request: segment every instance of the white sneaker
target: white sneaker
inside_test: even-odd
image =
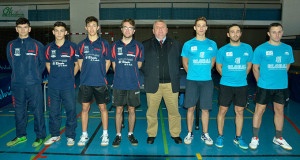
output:
[[[76,141],[72,138],[67,138],[67,146],[74,146],[75,142]]]
[[[206,145],[213,145],[213,141],[210,137],[208,133],[204,133],[206,134],[202,133],[201,138],[201,140],[205,142]]]
[[[107,133],[106,135],[103,135],[99,138],[103,137],[102,138],[101,146],[105,146],[109,145],[109,137]]]
[[[287,150],[292,150],[292,147],[285,141],[286,140],[281,137],[279,138],[274,137],[273,139],[273,143],[274,143],[281,146],[283,148]]]
[[[78,142],[78,146],[85,146],[85,144],[89,139],[89,137],[87,136],[82,135],[80,138],[80,141]]]
[[[191,143],[193,139],[193,134],[189,133],[188,134],[184,139],[184,143],[187,144],[191,144]]]
[[[249,145],[250,148],[252,149],[256,149],[259,144],[259,140],[258,137],[252,137],[251,141]]]
[[[45,143],[44,141],[44,145],[47,145],[45,146],[49,145],[53,144],[53,143],[58,141],[62,138],[60,136],[57,136],[49,138]]]

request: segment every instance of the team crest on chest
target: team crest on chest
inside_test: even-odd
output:
[[[20,52],[20,48],[15,48],[15,52],[14,55],[16,56],[20,56],[21,55]]]
[[[206,50],[211,50],[212,52],[213,49],[214,48],[210,47]]]
[[[51,50],[51,58],[56,58],[56,50]]]
[[[240,63],[241,58],[239,57],[238,56],[235,60],[236,65],[237,64],[241,64]]]
[[[244,55],[245,56],[249,56],[249,53],[245,52]]]
[[[117,52],[118,55],[123,55],[122,47],[118,47],[117,50],[118,54]]]
[[[205,52],[200,52],[200,56],[198,57],[203,58],[205,57]]]
[[[233,56],[233,52],[226,52],[226,56]]]
[[[84,53],[89,53],[89,46],[84,46]]]
[[[285,55],[289,55],[289,52],[285,52]]]
[[[281,56],[277,56],[276,59],[276,63],[281,63]]]
[[[266,56],[273,56],[273,51],[266,51]]]
[[[197,46],[192,46],[191,49],[191,51],[197,51]]]

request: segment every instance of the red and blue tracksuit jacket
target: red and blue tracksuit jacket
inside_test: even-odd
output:
[[[43,47],[44,47],[41,43],[36,40],[35,40],[30,37],[23,39],[18,38],[15,40],[9,42],[7,46],[7,58],[12,68],[11,83],[14,86],[27,86],[36,84],[40,84],[42,81],[42,74],[45,68],[45,62],[43,52]]]

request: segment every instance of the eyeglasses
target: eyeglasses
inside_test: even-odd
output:
[[[133,30],[135,28],[133,27],[129,27],[123,26],[122,28],[125,30]]]

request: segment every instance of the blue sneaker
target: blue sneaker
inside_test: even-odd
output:
[[[217,138],[215,145],[219,148],[222,148],[223,147],[223,143],[224,139],[223,134],[221,137],[220,134]]]
[[[243,136],[238,136],[240,137],[235,137],[234,141],[233,142],[238,145],[239,145],[240,148],[244,149],[248,149],[248,144],[246,144],[242,137]]]

